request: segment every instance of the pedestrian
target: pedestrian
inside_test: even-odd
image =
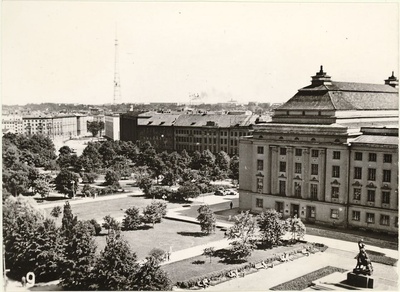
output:
[[[233,202],[231,200],[230,205],[230,209],[234,208],[233,207]]]
[[[21,279],[22,288],[23,287],[27,286],[26,285],[26,279],[24,275]]]
[[[170,257],[171,253],[169,252],[167,252],[167,260],[170,261]]]

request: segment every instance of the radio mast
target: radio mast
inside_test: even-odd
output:
[[[116,27],[115,40],[115,55],[114,74],[114,89],[113,104],[121,103],[121,90],[120,85],[119,66],[119,61],[118,56],[119,58],[118,51],[118,44],[117,33],[117,29]]]

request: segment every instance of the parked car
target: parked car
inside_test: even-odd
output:
[[[227,195],[227,193],[225,189],[221,188],[217,190],[216,190],[214,194],[218,196],[223,196]]]

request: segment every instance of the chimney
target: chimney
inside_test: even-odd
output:
[[[385,84],[388,85],[392,86],[392,87],[396,88],[396,87],[398,84],[398,80],[394,75],[394,71],[392,71],[392,75],[390,77],[389,76],[387,80],[385,80]]]
[[[327,73],[323,71],[323,67],[321,64],[320,69],[320,71],[315,74],[317,75],[313,76],[312,77],[312,81],[311,81],[313,86],[326,85],[331,85],[331,77],[326,74]]]

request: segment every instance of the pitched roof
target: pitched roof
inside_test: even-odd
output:
[[[351,143],[356,144],[379,144],[398,145],[399,143],[399,137],[395,136],[389,136],[371,135],[362,135],[358,137]]]
[[[224,128],[239,126],[244,126],[244,125],[251,115],[239,115],[207,114],[181,114],[175,124],[175,126],[188,127],[196,127],[213,126],[217,127]]]
[[[179,114],[174,114],[158,113],[154,113],[156,114],[152,114],[149,118],[142,119],[138,119],[138,125],[143,126],[149,125],[156,126],[170,126],[174,125],[175,122],[179,116]]]
[[[301,89],[288,101],[276,110],[398,110],[398,89],[389,85],[357,83],[341,82],[332,82],[319,85],[311,85]]]

